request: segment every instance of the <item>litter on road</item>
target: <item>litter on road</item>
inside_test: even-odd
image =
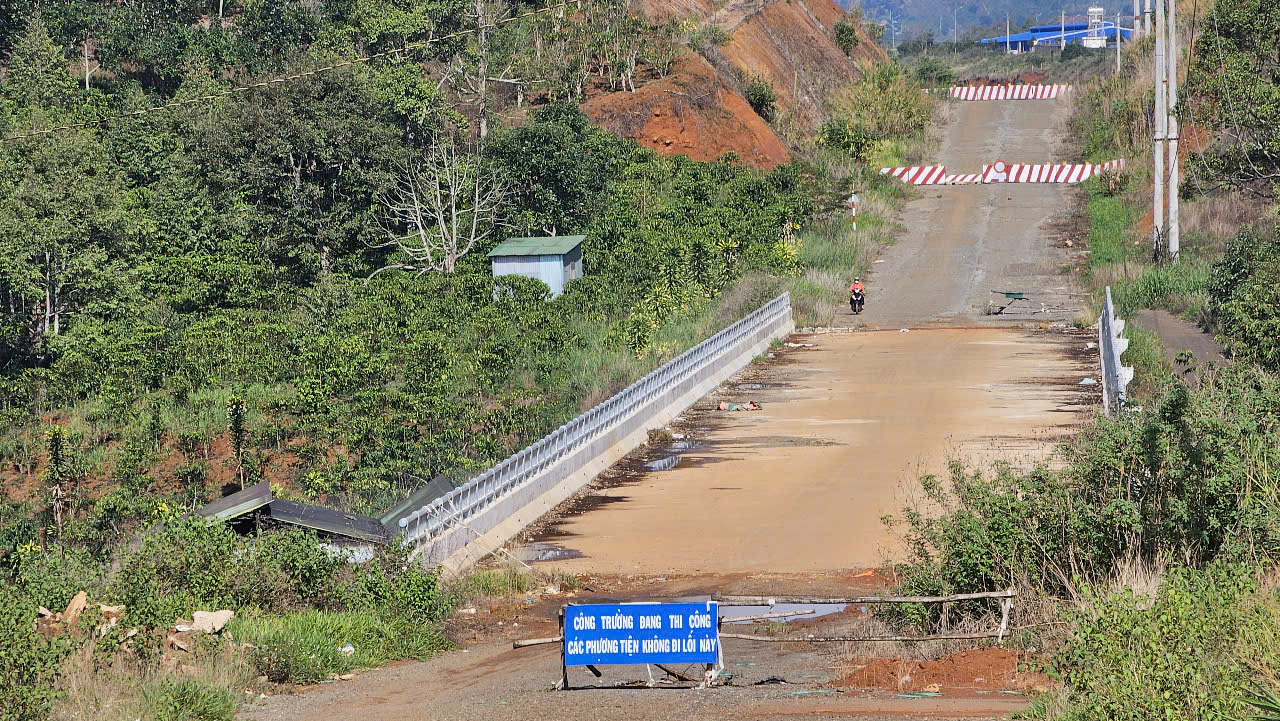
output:
[[[754,401],[750,401],[745,404],[741,404],[721,401],[718,407],[720,411],[750,411],[761,410],[762,407]]]

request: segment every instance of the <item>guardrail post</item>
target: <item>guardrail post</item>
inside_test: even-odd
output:
[[[1123,409],[1126,403],[1126,387],[1134,375],[1134,368],[1123,366],[1120,356],[1128,348],[1129,340],[1121,336],[1125,322],[1115,317],[1109,285],[1106,289],[1104,309],[1099,319],[1099,352],[1101,361],[1104,411],[1108,416]]]

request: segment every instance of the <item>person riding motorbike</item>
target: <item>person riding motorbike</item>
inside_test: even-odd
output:
[[[855,314],[860,313],[865,302],[865,292],[864,287],[860,280],[860,277],[856,277],[849,288],[850,296],[850,308]]]

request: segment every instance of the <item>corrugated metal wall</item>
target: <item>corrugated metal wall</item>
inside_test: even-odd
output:
[[[581,276],[581,255],[580,248],[576,248],[572,253],[564,255],[522,256],[501,256],[493,258],[493,275],[496,277],[504,275],[518,275],[542,280],[550,289],[553,297],[562,294],[566,281],[572,278]],[[577,275],[570,275],[572,268],[576,268]]]

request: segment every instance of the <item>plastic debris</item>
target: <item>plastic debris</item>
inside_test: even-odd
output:
[[[902,693],[896,694],[896,697],[903,698],[920,698],[939,697],[943,695],[942,693],[934,692],[920,691],[922,692]]]
[[[751,684],[754,686],[784,684],[790,683],[780,676],[771,676],[763,680]]]
[[[355,650],[352,644],[349,643],[340,648],[341,653],[346,656],[350,656],[354,654]]]
[[[1091,377],[1087,377],[1080,380],[1079,385],[1096,385],[1098,381]]]
[[[798,695],[827,694],[835,692],[833,689],[808,689],[804,690],[800,690],[791,692],[791,695]]]
[[[907,328],[903,328],[898,332],[902,333],[906,333],[909,332],[909,329]]]

